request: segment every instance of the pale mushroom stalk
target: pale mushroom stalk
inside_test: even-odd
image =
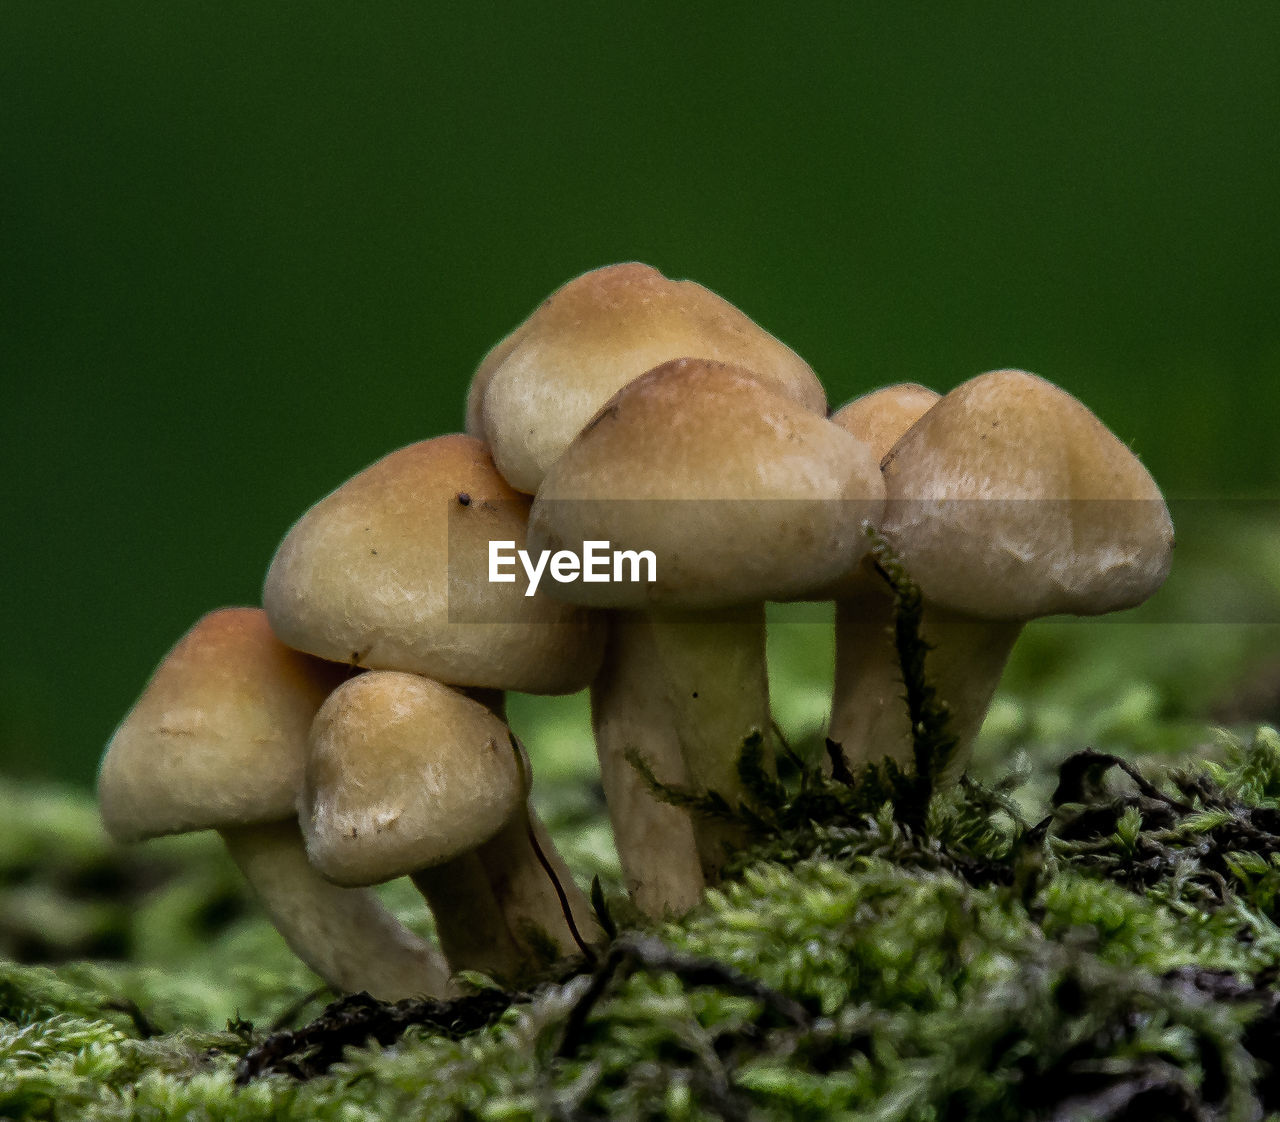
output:
[[[910,723],[903,697],[904,688],[893,638],[894,608],[893,596],[877,575],[863,571],[859,575],[858,587],[835,601],[835,670],[828,738],[841,747],[845,762],[853,769],[888,756],[900,763],[910,762]]]
[[[450,992],[447,964],[436,949],[407,930],[368,889],[338,887],[323,879],[310,864],[296,820],[218,829],[231,856],[289,948],[331,987],[340,992],[366,991],[382,1000],[395,1000],[409,996],[447,996]]]
[[[638,612],[613,612],[604,662],[591,688],[592,720],[603,786],[627,889],[639,910],[655,919],[682,914],[698,902],[705,886],[693,827],[686,812],[660,800],[627,756],[635,751],[659,782],[674,787],[688,786],[688,777],[675,724],[663,716],[662,701],[667,691],[667,677],[660,662],[650,621]]]
[[[469,852],[443,864],[416,870],[409,876],[432,911],[441,948],[453,968],[479,971],[499,978],[515,978],[520,972],[523,956],[512,935],[504,912],[479,853]]]
[[[759,601],[711,612],[651,610],[648,615],[656,659],[666,686],[666,698],[677,729],[689,783],[695,791],[715,791],[735,808],[745,795],[738,769],[745,740],[754,735],[771,739],[764,603]],[[741,831],[720,819],[704,815],[693,822],[705,875],[713,879],[724,862],[726,851],[742,844]],[[767,770],[772,764],[772,753],[766,748],[762,758]]]
[[[589,903],[533,807],[531,799],[526,799],[524,807],[496,836],[476,849],[476,855],[491,886],[496,904],[516,944],[528,951],[531,941],[549,940],[563,956],[580,952],[579,940],[598,942],[602,934]],[[506,720],[505,691],[494,689],[472,688],[461,691],[487,708],[500,719]],[[557,884],[569,907],[568,917],[556,888]]]
[[[547,940],[560,956],[577,955],[601,940],[603,934],[586,897],[577,884],[547,830],[527,801],[524,808],[493,840],[480,847],[476,853],[487,876],[502,915],[517,946],[528,956]]]
[[[868,594],[837,602],[837,648],[836,683],[829,737],[840,745],[850,768],[875,763],[888,756],[901,765],[913,762],[912,730],[904,698],[904,684],[891,630],[893,623],[893,597]],[[950,711],[950,729],[960,748],[944,781],[957,780],[966,748],[977,735],[1023,623],[977,619],[950,612],[938,605],[925,605],[921,629],[923,639],[933,648],[925,658],[926,677]]]

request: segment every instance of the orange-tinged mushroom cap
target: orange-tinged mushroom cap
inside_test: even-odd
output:
[[[101,816],[109,834],[122,842],[170,834],[291,819],[302,780],[307,733],[323,698],[346,676],[344,669],[289,649],[272,634],[263,611],[252,608],[229,608],[207,614],[186,634],[160,664],[143,693],[114,734],[102,762],[98,783]]]

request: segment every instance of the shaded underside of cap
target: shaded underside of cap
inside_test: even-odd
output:
[[[944,397],[903,436],[885,461],[886,507],[884,530],[928,598],[952,610],[990,618],[1027,619],[1054,613],[1097,614],[1134,606],[1156,590],[1168,574],[1173,540],[1172,522],[1157,485],[1137,458],[1080,401],[1043,379],[1021,371],[996,371],[971,380]]]
[[[680,359],[654,369],[621,390],[586,427],[548,474],[530,516],[530,541],[536,548],[580,550],[585,540],[606,540],[616,549],[656,553],[657,581],[566,585],[555,594],[598,606],[641,608],[656,604],[694,608],[791,597],[835,579],[867,551],[862,520],[879,516],[883,491],[878,466],[868,447],[822,417],[773,392],[749,370],[703,360]]]
[[[302,779],[306,737],[312,719],[324,698],[345,676],[342,669],[289,649],[272,634],[261,609],[231,608],[205,615],[179,642],[159,666],[141,697],[116,731],[104,757],[98,783],[101,814],[109,834],[125,842],[167,834],[272,821],[290,817]]]
[[[592,415],[619,389],[649,369],[676,357],[698,357],[747,366],[778,392],[814,412],[825,412],[825,392],[811,368],[795,353],[727,301],[692,281],[671,281],[647,265],[628,263],[595,270],[571,281],[546,300],[510,338],[514,343],[496,368],[484,369],[483,429],[501,473],[517,489],[534,494],[546,472]]]
[[[311,509],[288,533],[271,564],[264,591],[264,604],[277,634],[292,646],[321,657],[362,667],[410,671],[456,685],[551,693],[572,692],[588,684],[601,656],[602,634],[600,622],[541,594],[526,597],[523,584],[489,582],[489,541],[508,541],[523,549],[529,499],[512,490],[497,473],[483,444],[474,438],[456,435],[421,442],[392,453],[345,484]]]
[[[506,725],[482,705],[430,679],[398,672],[372,671],[346,683],[327,700],[314,721],[300,816],[310,859],[323,875],[343,885],[372,884],[445,862],[488,841],[514,816],[526,797],[524,768]]]

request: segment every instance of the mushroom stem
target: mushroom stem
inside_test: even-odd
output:
[[[417,995],[440,998],[450,996],[449,969],[437,950],[402,926],[369,889],[339,887],[323,879],[308,862],[301,833],[296,821],[283,820],[265,824],[223,828],[219,830],[230,854],[289,947],[333,989],[343,992],[366,991],[386,1001]]]
[[[654,919],[686,912],[700,900],[704,885],[693,825],[687,813],[659,799],[626,756],[632,749],[645,761],[659,783],[684,787],[688,780],[680,743],[669,715],[661,710],[667,683],[659,663],[651,624],[645,616],[630,611],[611,614],[604,662],[591,688],[592,720],[605,797],[609,809],[615,842],[628,891],[639,910]]]
[[[476,850],[503,917],[517,945],[525,952],[525,957],[550,944],[560,956],[580,954],[582,949],[573,931],[587,944],[599,942],[602,934],[585,894],[581,891],[545,827],[529,804],[500,833]],[[537,857],[540,850],[552,872]],[[565,902],[573,922],[572,928],[565,913]],[[563,904],[555,886],[565,895]]]
[[[517,945],[527,952],[546,939],[564,956],[580,952],[552,878],[538,858],[531,835],[547,861],[564,896],[577,931],[588,943],[598,942],[602,934],[586,896],[577,885],[569,869],[546,828],[527,799],[524,807],[494,838],[480,846],[476,852],[506,924]],[[506,718],[505,690],[470,687],[460,692],[483,705],[505,722]],[[528,766],[521,753],[522,764]]]
[[[855,589],[836,600],[835,627],[835,670],[828,738],[840,746],[847,765],[852,769],[888,756],[900,763],[911,761],[910,723],[903,697],[903,684],[892,633],[894,618],[893,597],[880,579],[863,567],[857,573]]]
[[[700,612],[651,609],[649,614],[657,660],[667,685],[666,694],[679,737],[689,783],[695,791],[719,793],[730,806],[736,806],[744,794],[738,768],[744,741],[752,735],[768,736],[770,725],[764,603],[756,602],[712,612]],[[729,851],[742,846],[742,830],[722,820],[703,817],[693,823],[704,875],[709,883],[715,883]],[[771,756],[766,756],[765,767],[772,767]]]
[[[518,977],[525,958],[515,942],[484,865],[476,851],[470,851],[442,864],[414,871],[410,878],[426,900],[435,918],[438,941],[453,970],[477,970],[503,981],[512,981]]]
[[[913,761],[911,729],[903,693],[901,669],[890,630],[893,620],[892,596],[869,584],[865,592],[838,602],[836,630],[837,660],[830,738],[840,744],[851,769],[888,757],[901,764]],[[957,747],[945,777],[954,781],[964,769],[1016,639],[1024,626],[1022,622],[985,620],[948,611],[934,604],[925,604],[921,633],[931,648],[925,660],[925,674],[940,700],[948,704]]]

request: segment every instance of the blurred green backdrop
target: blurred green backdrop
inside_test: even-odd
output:
[[[478,357],[560,282],[597,265],[635,257],[718,290],[803,354],[825,378],[833,404],[882,382],[916,378],[943,390],[982,370],[1014,364],[1041,372],[1080,396],[1141,454],[1171,495],[1274,494],[1280,479],[1274,436],[1280,412],[1280,4],[1249,4],[759,4],[70,4],[9,0],[0,7],[0,326],[4,658],[0,666],[0,771],[91,780],[102,745],[162,652],[207,608],[256,601],[266,563],[290,521],[344,478],[397,445],[460,427],[464,391]]]

